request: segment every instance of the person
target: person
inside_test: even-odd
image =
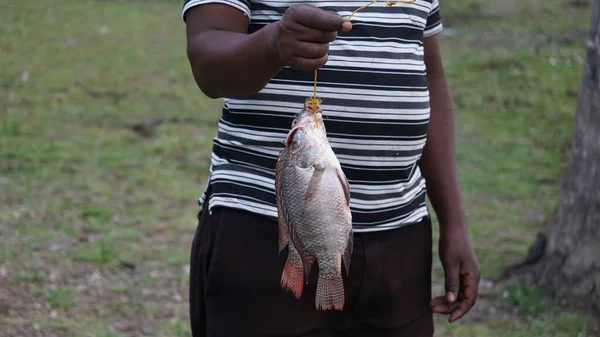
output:
[[[195,82],[205,96],[225,101],[213,145],[208,182],[200,197],[197,229],[192,243],[189,300],[192,336],[232,337],[261,336],[399,336],[422,337],[434,335],[433,314],[447,314],[451,323],[462,317],[475,305],[480,272],[467,227],[456,170],[452,102],[444,72],[438,37],[443,28],[438,0],[389,3],[377,2],[348,18],[359,4],[355,1],[205,0],[185,0],[182,16],[186,26],[187,54]],[[313,96],[314,72],[317,68],[317,96],[323,99],[321,106],[331,145],[350,183],[354,242],[349,274],[344,277],[345,304],[343,310],[316,311],[314,303],[317,269],[314,265],[300,300],[281,288],[280,280],[287,253],[278,253],[277,216],[274,186],[274,166],[294,116],[302,109],[305,99]],[[440,230],[439,255],[444,269],[446,293],[432,299],[431,281],[432,261],[432,223],[426,200],[427,195],[437,216]]]

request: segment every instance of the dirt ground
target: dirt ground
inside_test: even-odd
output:
[[[221,102],[205,98],[197,90],[186,59],[184,27],[180,17],[181,4],[157,0],[142,1],[54,0],[39,2],[1,0],[0,23],[1,76],[0,83],[0,337],[50,337],[190,336],[187,306],[190,242],[196,226],[197,198],[203,188]],[[440,1],[445,25],[442,41],[448,76],[454,96],[457,124],[457,154],[469,224],[484,277],[476,307],[459,323],[447,324],[444,317],[436,317],[436,336],[455,337],[596,337],[591,320],[550,300],[539,289],[517,285],[492,286],[490,282],[506,266],[521,259],[556,203],[558,183],[570,142],[590,7],[567,0],[522,1],[455,0]],[[434,268],[434,294],[442,294],[443,275],[437,258]],[[183,119],[154,126],[146,121],[159,118]]]

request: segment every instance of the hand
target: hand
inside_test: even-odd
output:
[[[478,262],[470,242],[468,233],[465,227],[453,227],[446,226],[441,231],[439,243],[439,255],[444,269],[446,294],[435,298],[430,302],[433,312],[451,316],[447,320],[451,323],[461,318],[474,306],[478,292],[480,273]]]
[[[307,4],[299,4],[291,6],[287,9],[279,23],[275,38],[278,53],[282,63],[296,70],[314,70],[324,66],[328,59],[329,43],[337,39],[337,31],[347,31],[351,29],[351,23],[337,14],[338,13],[329,12]]]

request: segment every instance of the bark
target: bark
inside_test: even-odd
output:
[[[562,182],[557,208],[547,224],[545,231],[540,233],[536,242],[530,250],[530,255],[525,259],[525,263],[518,263],[521,268],[518,278],[540,285],[553,295],[585,309],[600,313],[600,0],[594,0],[591,27],[586,45],[586,59],[577,104],[577,111],[575,119],[575,133],[569,159],[569,164]],[[507,270],[515,270],[513,266]]]

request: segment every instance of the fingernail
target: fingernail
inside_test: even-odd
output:
[[[352,28],[352,23],[349,21],[345,21],[342,26],[342,30],[347,31],[351,30]]]
[[[447,298],[449,302],[454,302],[455,298],[454,299],[454,294],[451,292],[450,291],[447,295]]]

